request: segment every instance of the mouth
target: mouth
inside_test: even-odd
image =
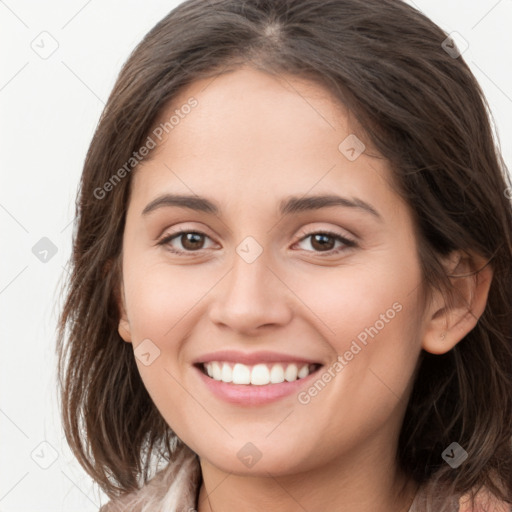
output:
[[[267,363],[258,363],[253,365],[249,365],[227,361],[210,361],[203,363],[196,363],[194,366],[199,369],[202,373],[214,381],[228,383],[235,385],[256,386],[265,386],[287,382],[292,382],[303,379],[318,371],[323,365],[319,363],[289,363],[285,362]]]

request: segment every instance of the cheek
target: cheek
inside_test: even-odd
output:
[[[421,334],[419,330],[421,314],[420,296],[421,271],[413,249],[408,248],[407,252],[393,251],[370,264],[366,263],[337,268],[328,274],[319,272],[317,278],[298,279],[295,291],[311,309],[309,316],[333,351],[333,363],[337,360],[340,364],[331,368],[336,377],[331,380],[338,389],[333,397],[340,394],[352,396],[357,403],[367,403],[376,410],[386,404],[393,405],[395,399],[405,391],[410,381],[421,347]]]
[[[200,306],[201,300],[214,286],[218,278],[213,274],[211,269],[203,268],[192,265],[173,265],[164,262],[149,264],[142,259],[133,258],[126,261],[125,288],[128,315],[132,332],[135,336],[135,340],[152,336],[159,340],[172,338],[175,331],[179,331],[182,323],[186,323],[186,314],[192,314],[195,307]]]
[[[339,353],[349,348],[351,341],[357,339],[364,345],[365,341],[380,338],[388,338],[391,344],[400,331],[410,340],[419,324],[419,286],[421,279],[419,267],[416,261],[404,262],[391,258],[372,265],[360,264],[337,268],[317,270],[315,275],[310,274],[302,279],[295,279],[294,291],[311,310],[310,318],[317,317],[315,323],[323,326],[321,331]]]
[[[354,266],[325,279],[307,280],[297,293],[300,297],[306,297],[314,310],[310,317],[328,344],[333,354],[332,363],[323,369],[319,377],[325,384],[314,384],[300,395],[300,401],[308,415],[324,425],[335,442],[344,443],[347,435],[353,439],[363,439],[387,424],[397,408],[403,403],[400,399],[410,388],[411,380],[420,350],[418,331],[419,294],[410,284],[419,280],[419,273],[414,265],[398,280],[386,265],[388,272],[384,272],[376,266],[371,269],[367,266],[358,268]]]
[[[200,270],[192,265],[186,266],[171,265],[167,263],[150,263],[147,258],[132,253],[125,261],[124,282],[128,316],[138,370],[146,388],[156,406],[164,416],[170,411],[180,410],[187,401],[180,384],[187,369],[182,360],[184,355],[182,348],[186,345],[187,334],[195,324],[193,320],[202,304],[201,300],[218,279],[212,276],[212,270]],[[138,345],[149,340],[158,348],[148,345],[157,355],[149,365],[145,365],[142,358],[138,358]]]

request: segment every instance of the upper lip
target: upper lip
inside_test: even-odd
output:
[[[223,361],[251,365],[257,363],[284,362],[290,363],[294,362],[308,364],[322,364],[317,360],[301,357],[289,354],[267,351],[260,351],[249,353],[232,350],[223,350],[221,351],[213,352],[202,355],[193,361],[193,364],[205,363],[213,361]]]

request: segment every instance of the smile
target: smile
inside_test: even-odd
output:
[[[252,365],[222,361],[212,361],[200,364],[202,371],[212,379],[216,381],[238,385],[246,385],[263,386],[271,384],[279,384],[286,381],[291,382],[305,378],[318,369],[322,365],[318,364],[274,363],[260,363]]]

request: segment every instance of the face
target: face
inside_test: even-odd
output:
[[[153,401],[173,431],[203,459],[223,470],[238,473],[284,474],[306,470],[369,450],[382,453],[395,445],[420,349],[423,325],[420,310],[421,275],[410,209],[391,187],[391,170],[367,143],[365,152],[344,109],[319,85],[290,76],[273,76],[248,68],[189,84],[161,119],[168,119],[192,97],[197,101],[163,139],[153,156],[140,164],[134,173],[123,242],[122,318],[119,330],[125,341],[132,342],[140,375]]]

